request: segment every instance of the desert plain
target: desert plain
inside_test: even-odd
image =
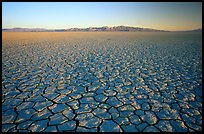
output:
[[[2,32],[2,131],[5,132],[195,132],[202,131],[202,34],[191,32]]]

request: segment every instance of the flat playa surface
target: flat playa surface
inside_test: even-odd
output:
[[[2,132],[46,132],[57,131],[61,132],[65,131],[70,132],[85,132],[89,131],[96,132],[155,132],[160,131],[175,132],[202,131],[202,35],[198,33],[177,33],[173,32],[169,33],[112,32],[52,32],[48,33],[44,32],[2,32]]]

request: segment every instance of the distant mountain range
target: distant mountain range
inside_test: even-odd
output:
[[[146,28],[137,27],[121,26],[117,26],[111,27],[105,26],[103,27],[97,27],[81,28],[75,28],[65,29],[65,31],[116,31],[131,32],[137,31],[144,32],[168,32],[164,30],[161,30]]]
[[[97,27],[81,28],[77,28],[61,29],[52,29],[36,28],[16,28],[6,29],[2,29],[2,31],[7,32],[68,32],[73,31],[71,32],[79,31],[83,31],[81,32],[86,31],[84,32],[91,31],[102,31],[106,32],[104,31],[112,32],[110,31],[115,32],[113,31],[120,32],[170,32],[172,31],[161,30],[146,28],[137,27],[121,26],[117,26],[111,27],[105,26],[103,27]],[[202,29],[197,29],[193,30],[185,31],[186,32],[202,32]],[[178,31],[181,32],[185,32],[183,31]]]
[[[190,30],[184,31],[185,32],[202,32],[202,29],[193,29],[195,30]],[[183,31],[177,31],[179,32],[183,32]]]

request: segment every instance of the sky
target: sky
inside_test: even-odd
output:
[[[138,27],[159,29],[162,30],[169,30],[173,31],[180,30],[189,30],[193,29],[202,28],[202,2],[138,2],[2,2],[2,28],[13,28],[17,27],[26,28],[41,28],[54,29],[75,28],[73,27],[82,28],[90,27],[113,26],[121,26],[119,25]]]

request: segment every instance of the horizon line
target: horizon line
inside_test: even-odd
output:
[[[150,29],[156,30],[169,31],[173,31],[171,32],[176,31],[185,31],[198,30],[202,30],[202,27],[200,27],[193,29],[179,30],[167,30],[154,28],[146,27],[133,26],[125,25],[117,25],[113,26],[96,26],[82,27],[76,27],[62,28],[50,28],[36,27],[29,28],[27,27],[20,27],[6,28],[2,28],[2,30],[5,29],[13,29],[17,28],[28,29],[40,29],[53,30],[66,29],[64,30],[69,29],[76,28],[80,29],[93,28],[109,27],[111,28],[112,27],[118,27],[122,26],[127,27],[139,28]]]

